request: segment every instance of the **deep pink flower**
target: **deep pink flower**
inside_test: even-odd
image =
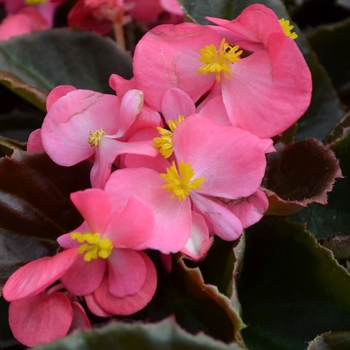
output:
[[[41,131],[41,138],[44,149],[54,162],[63,166],[71,166],[91,157],[94,157],[94,164],[90,176],[92,186],[102,188],[108,178],[111,171],[111,165],[118,155],[126,153],[145,154],[155,156],[157,152],[153,149],[152,142],[127,142],[126,137],[128,130],[142,112],[143,102],[143,93],[138,90],[130,90],[120,100],[117,96],[104,94],[88,90],[69,90],[69,86],[55,88],[48,96],[48,112],[44,120]],[[153,118],[155,125],[159,125],[159,114],[153,110],[148,110],[147,127]],[[138,127],[143,127],[139,123]]]
[[[265,27],[269,38],[259,46],[262,48],[241,59],[241,49],[223,36],[229,29],[215,30],[211,27],[188,23],[176,25],[166,25],[157,27],[148,32],[137,45],[134,58],[134,77],[136,87],[145,91],[145,102],[160,111],[163,94],[170,88],[177,87],[184,91],[196,102],[211,90],[210,98],[221,95],[230,120],[233,125],[249,131],[262,138],[272,137],[288,128],[304,113],[310,103],[311,93],[311,76],[307,65],[295,42],[280,29],[277,33]],[[265,21],[263,23],[266,27],[269,22]],[[275,21],[281,27],[276,17]],[[145,63],[152,62],[152,66]]]
[[[66,336],[69,332],[79,329],[91,329],[90,323],[84,310],[74,297],[69,295],[70,294],[57,291],[57,285],[49,290],[41,292],[31,297],[11,302],[9,308],[9,325],[14,336],[18,341],[27,346],[32,347],[39,344],[51,342]]]

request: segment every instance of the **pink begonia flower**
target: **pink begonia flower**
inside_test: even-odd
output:
[[[130,196],[125,206],[116,208],[112,205],[108,194],[100,189],[88,189],[84,191],[79,191],[71,194],[71,199],[82,215],[85,220],[76,232],[63,235],[58,238],[58,242],[65,250],[52,257],[46,257],[33,261],[17,270],[8,280],[3,289],[4,298],[9,301],[21,300],[36,296],[57,280],[60,279],[65,288],[72,294],[80,296],[88,295],[103,288],[103,294],[109,293],[109,301],[113,302],[114,297],[116,305],[126,299],[132,313],[144,307],[152,299],[157,283],[157,277],[154,265],[147,255],[134,249],[149,239],[152,234],[154,222],[153,213],[149,205],[134,196]],[[103,302],[99,298],[99,290],[95,296],[97,301],[104,309]],[[99,286],[106,275],[107,280],[102,283],[107,285]]]
[[[12,37],[21,35],[35,31],[40,31],[45,30],[50,28],[49,24],[39,11],[33,8],[22,8],[17,14],[7,16],[0,25],[0,40],[7,40]]]
[[[74,297],[69,295],[69,293],[63,293],[58,291],[58,286],[54,286],[47,291],[44,291],[31,297],[11,302],[9,308],[9,325],[14,336],[18,341],[27,346],[32,347],[39,344],[51,342],[66,336],[69,332],[79,329],[91,329],[90,323],[84,310]]]
[[[240,58],[241,52],[238,46],[234,46],[219,34],[223,31],[217,31],[210,27],[189,23],[185,23],[177,25],[165,25],[157,27],[148,32],[140,41],[135,49],[134,62],[134,72],[135,86],[145,92],[145,102],[160,111],[163,94],[170,88],[177,87],[184,91],[196,102],[211,90],[215,89],[215,95],[221,95],[228,115],[232,124],[249,131],[262,138],[269,138],[285,130],[299,119],[309,105],[311,96],[311,76],[307,65],[300,51],[293,40],[284,33],[282,29],[278,32],[271,32],[266,28],[269,33],[266,48],[253,52],[248,57]],[[144,63],[148,61],[152,61],[152,66]],[[224,29],[225,34],[229,30]]]
[[[143,99],[143,93],[138,90],[131,90],[126,93],[121,100],[117,96],[100,93],[88,90],[77,90],[67,91],[68,87],[60,87],[53,90],[49,95],[49,108],[41,129],[41,136],[43,147],[52,160],[61,166],[71,166],[91,157],[95,157],[90,179],[93,187],[103,187],[111,172],[111,165],[118,155],[127,153],[144,154],[154,157],[157,153],[152,145],[152,141],[138,142],[127,142],[126,137],[128,130],[135,121],[138,115],[142,115]],[[155,111],[147,109],[148,116],[145,123],[149,127],[151,119],[155,124],[159,126],[159,114]],[[142,128],[142,124],[137,126]]]
[[[49,2],[49,0],[28,1],[24,0],[4,0],[5,10],[8,15],[13,15],[17,13],[24,8],[30,7],[36,9],[46,20],[49,27],[53,27],[53,21],[55,12],[60,5],[61,4],[54,4]],[[17,23],[20,25],[20,22]]]
[[[130,195],[137,195],[152,206],[155,214],[155,226],[153,234],[145,243],[148,247],[159,250],[165,254],[178,251],[184,247],[191,235],[193,226],[203,230],[204,223],[203,218],[209,223],[214,233],[226,240],[235,240],[242,234],[242,224],[238,218],[224,206],[210,199],[210,197],[216,197],[234,200],[250,196],[259,189],[266,166],[265,152],[272,144],[272,140],[261,140],[254,135],[235,127],[218,125],[208,118],[198,115],[193,115],[186,118],[176,126],[171,137],[173,153],[169,158],[171,162],[160,156],[153,158],[138,156],[126,156],[126,169],[122,169],[113,173],[107,183],[105,189],[107,193],[114,195],[120,205],[126,202]],[[192,215],[192,206],[197,214]]]

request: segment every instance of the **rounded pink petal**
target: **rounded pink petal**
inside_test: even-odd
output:
[[[50,110],[52,105],[60,98],[64,96],[68,93],[77,89],[73,86],[69,85],[61,85],[56,87],[49,93],[49,94],[46,101],[46,110],[48,111]]]
[[[191,198],[196,209],[199,213],[203,215],[209,227],[210,231],[212,231],[217,235],[224,240],[231,241],[235,240],[240,237],[243,231],[243,227],[241,221],[229,210],[224,206],[202,195],[195,193],[191,193]]]
[[[106,268],[106,260],[101,258],[96,259],[88,262],[83,259],[83,255],[79,255],[75,262],[67,272],[60,279],[62,283],[69,292],[75,295],[80,296],[88,295],[96,290],[101,282],[105,272]]]
[[[127,202],[131,196],[136,196],[150,205],[154,213],[155,223],[154,229],[149,239],[136,249],[147,249],[147,248],[159,250],[164,253],[177,252],[186,244],[191,232],[192,221],[190,203],[190,198],[181,201],[176,198],[170,199],[171,194],[166,192],[162,187],[165,183],[158,173],[150,169],[144,168],[128,168],[115,171],[111,176],[106,185],[105,190],[111,197],[113,201],[112,206],[116,211],[125,207]]]
[[[221,39],[217,33],[211,28],[192,23],[184,23],[177,25],[161,25],[154,28],[143,36],[136,47],[134,57],[134,76],[136,87],[144,92],[146,103],[157,110],[161,111],[161,102],[164,94],[168,89],[176,87],[186,92],[192,99],[195,102],[206,92],[211,88],[215,80],[215,75],[204,75],[197,72],[199,68],[203,65],[198,59],[201,55],[199,50],[203,48],[207,45],[213,44],[219,48]],[[145,64],[145,62],[152,62],[152,64]]]
[[[173,134],[173,141],[174,153],[179,164],[182,160],[186,163],[190,163],[195,173],[193,179],[204,177],[205,179],[201,188],[193,191],[207,195],[234,199],[247,196],[255,192],[260,186],[265,170],[266,164],[265,151],[266,145],[264,140],[263,144],[260,139],[250,133],[235,127],[219,125],[207,118],[199,115],[192,115],[178,125]]]
[[[9,309],[9,323],[14,336],[18,341],[27,346],[33,347],[39,344],[51,342],[65,336],[69,332],[73,317],[73,311],[69,300],[66,295],[60,292],[54,292],[50,294],[42,293],[26,299],[11,302]]]
[[[41,135],[41,129],[37,129],[33,131],[29,136],[27,144],[27,152],[44,152],[44,149],[42,144]]]
[[[125,207],[114,214],[103,236],[111,240],[115,248],[135,248],[149,239],[153,231],[154,225],[154,215],[151,206],[147,203],[134,196],[130,196]]]
[[[181,90],[177,88],[172,88],[165,92],[161,103],[161,107],[162,113],[166,121],[171,120],[178,120],[179,115],[186,117],[195,113],[196,109],[194,103],[188,94]]]
[[[52,257],[45,257],[31,262],[23,266],[13,273],[7,281],[3,288],[3,296],[8,301],[12,301],[31,297],[41,292],[61,277],[74,263],[77,258],[77,248],[72,248],[59,253]]]
[[[139,252],[129,249],[114,249],[108,260],[109,274],[108,272],[109,293],[118,298],[123,298],[127,296],[137,294],[144,284],[146,279],[147,269],[145,261]]]
[[[91,329],[91,326],[89,318],[88,318],[84,309],[77,301],[74,301],[70,303],[73,311],[73,318],[71,326],[69,331],[71,332],[71,331],[83,329]]]
[[[87,189],[83,191],[79,191],[71,193],[70,197],[72,201],[83,217],[87,223],[89,227],[91,232],[103,234],[110,220],[110,201],[108,195],[104,191],[100,189],[93,188],[91,189]]]
[[[92,313],[98,316],[103,317],[110,317],[114,315],[105,311],[98,303],[95,298],[94,294],[93,293],[84,297],[84,298],[86,302],[87,306]]]
[[[157,284],[157,273],[153,263],[149,257],[144,252],[138,252],[146,264],[146,275],[145,282],[139,291],[133,295],[129,295],[123,298],[118,298],[112,295],[109,291],[109,287],[108,276],[105,277],[100,286],[94,293],[95,300],[103,310],[110,314],[117,315],[130,315],[144,308],[151,300],[155,292]]]

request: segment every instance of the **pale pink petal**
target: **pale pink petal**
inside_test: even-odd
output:
[[[91,232],[103,234],[110,220],[110,203],[108,195],[102,190],[93,188],[77,192],[71,193],[70,197],[72,201],[83,217],[87,223],[89,227]]]
[[[68,93],[77,89],[73,86],[69,85],[61,85],[56,87],[49,93],[49,94],[46,101],[46,110],[48,111],[50,110],[52,105],[60,98],[64,96]]]
[[[147,267],[142,255],[138,252],[130,249],[114,249],[108,260],[108,275],[109,293],[118,298],[124,298],[124,297],[137,294],[144,284],[145,282],[147,271]]]
[[[311,96],[311,77],[310,72],[301,53],[293,40],[282,34],[270,34],[268,51],[257,51],[233,65],[233,74],[230,80],[222,79],[222,90],[223,100],[232,124],[251,132],[261,138],[268,138],[279,134],[295,123],[302,115],[309,105]],[[231,98],[233,93],[236,98]]]
[[[255,192],[260,186],[265,170],[266,165],[265,150],[265,142],[262,144],[260,139],[250,133],[235,127],[216,124],[208,118],[198,115],[192,115],[178,125],[173,134],[173,141],[174,153],[178,162],[183,161],[191,164],[195,173],[193,179],[204,177],[205,179],[201,188],[193,191],[207,195],[235,199],[241,197],[248,196]]]
[[[114,297],[109,291],[108,277],[106,275],[100,286],[94,293],[95,299],[102,309],[111,314],[118,315],[130,315],[144,308],[151,300],[155,292],[157,284],[157,273],[153,263],[149,257],[144,252],[139,252],[145,263],[147,272],[144,285],[141,288],[137,293],[121,298]]]
[[[77,301],[74,301],[70,303],[73,311],[73,317],[72,324],[71,324],[69,332],[71,332],[75,330],[87,329],[91,329],[91,326],[89,318],[88,318],[84,309]]]
[[[217,235],[224,240],[231,241],[235,240],[240,237],[243,231],[242,223],[233,213],[224,206],[213,201],[197,193],[191,193],[191,198],[195,207],[199,213],[203,215],[209,227],[210,231],[212,231]]]
[[[218,124],[223,125],[232,125],[232,124],[227,114],[226,108],[223,102],[221,94],[220,96],[216,96],[210,99],[205,99],[203,103],[198,107],[197,112],[199,114],[207,117]]]
[[[195,212],[192,212],[192,218],[193,222],[191,235],[188,241],[185,246],[181,251],[192,259],[197,260],[201,259],[205,256],[213,242],[213,238],[209,237],[209,233],[207,225],[204,220],[203,216]]]
[[[185,200],[181,201],[176,198],[170,199],[171,194],[166,192],[162,187],[165,183],[158,173],[150,169],[144,168],[128,168],[119,170],[112,174],[106,185],[105,190],[111,197],[113,201],[112,206],[116,211],[125,207],[127,202],[131,196],[137,196],[151,206],[153,210],[155,219],[155,224],[153,232],[149,239],[138,247],[138,249],[147,249],[147,248],[159,250],[164,253],[177,252],[185,245],[190,235],[192,223],[190,204],[189,197]]]
[[[41,129],[37,129],[33,131],[29,136],[27,144],[27,152],[44,152],[44,149],[42,144],[41,135]]]
[[[77,241],[72,239],[71,237],[71,233],[76,232],[81,233],[90,232],[91,230],[90,226],[84,221],[77,229],[70,232],[62,235],[57,238],[57,241],[61,247],[68,249],[74,247],[79,247],[80,245],[81,244]]]
[[[134,76],[136,87],[144,92],[145,96],[145,102],[152,107],[159,111],[161,110],[161,103],[164,92],[171,88],[178,88],[186,92],[192,99],[195,102],[206,92],[211,88],[215,81],[215,75],[204,75],[197,72],[199,68],[203,65],[198,59],[201,55],[199,50],[209,44],[213,44],[219,48],[221,38],[213,29],[193,23],[184,23],[177,25],[162,25],[154,28],[145,34],[136,47],[134,58]],[[145,62],[152,62],[152,64],[145,64]]]
[[[45,257],[31,262],[20,268],[10,276],[3,288],[3,296],[8,301],[12,301],[31,297],[41,292],[61,277],[74,263],[77,258],[77,248],[72,248],[59,253],[52,257]]]
[[[54,292],[47,296],[45,292],[23,300],[14,301],[10,304],[9,311],[9,323],[14,336],[18,341],[27,346],[33,347],[39,344],[48,343],[63,337],[69,332],[73,317],[73,311],[69,300],[66,295],[60,292]]]
[[[171,120],[176,120],[177,122],[179,116],[183,116],[186,117],[195,113],[196,109],[194,103],[188,94],[181,90],[177,88],[168,89],[164,94],[161,104],[161,110],[164,117],[166,121]]]
[[[116,212],[111,219],[108,226],[105,231],[104,236],[110,239],[115,248],[133,248],[145,242],[152,234],[154,226],[154,215],[151,206],[147,203],[132,195],[124,208]]]
[[[101,282],[105,272],[106,268],[106,260],[102,258],[94,259],[88,262],[83,259],[83,255],[79,255],[75,262],[71,267],[61,278],[61,282],[69,292],[73,294],[78,296],[82,296],[87,295],[95,291]]]
[[[101,129],[107,134],[115,134],[118,129],[118,123],[116,119],[118,115],[119,105],[119,100],[116,96],[104,94],[88,90],[75,90],[58,99],[51,107],[44,120],[42,127],[42,139],[45,150],[53,161],[60,165],[69,166],[76,164],[92,156],[95,152],[95,148],[88,143],[90,132],[94,132]]]

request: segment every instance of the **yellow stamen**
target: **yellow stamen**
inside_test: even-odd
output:
[[[43,4],[47,1],[45,0],[25,0],[26,4],[31,5],[38,5]]]
[[[78,241],[81,245],[78,250],[78,254],[84,254],[84,260],[88,262],[94,259],[98,259],[99,257],[104,259],[108,258],[112,251],[113,245],[111,241],[107,238],[100,238],[100,233],[94,233],[88,232],[83,234],[76,232],[71,233],[71,238]]]
[[[88,141],[88,142],[92,147],[94,146],[98,146],[99,143],[104,135],[106,135],[102,128],[98,130],[94,131],[96,132],[91,132],[90,130],[90,135]]]
[[[220,74],[222,71],[226,79],[230,79],[228,73],[233,74],[232,69],[228,66],[234,63],[240,61],[239,57],[243,51],[239,50],[239,46],[233,46],[226,42],[224,37],[221,42],[219,50],[212,44],[203,48],[199,50],[202,55],[198,60],[206,64],[198,69],[198,73],[211,75],[210,74],[215,72],[217,82],[220,82]]]
[[[294,27],[293,25],[290,25],[290,21],[283,18],[282,17],[279,21],[285,34],[292,39],[294,40],[299,36],[294,32],[292,32],[292,31]]]
[[[168,121],[169,126],[170,130],[159,127],[157,127],[158,132],[162,135],[161,136],[153,139],[155,148],[160,148],[159,152],[162,155],[166,158],[169,158],[173,152],[172,138],[174,130],[178,125],[180,123],[184,120],[184,116],[180,115],[177,121],[171,120]]]
[[[200,189],[203,182],[207,180],[203,177],[192,180],[194,176],[194,170],[190,163],[186,164],[182,161],[180,162],[179,167],[179,173],[176,167],[174,160],[171,166],[167,170],[167,174],[160,174],[160,177],[164,179],[168,183],[162,186],[163,189],[167,190],[168,193],[173,193],[170,199],[172,199],[176,196],[180,200],[184,200],[190,193],[191,189]]]

